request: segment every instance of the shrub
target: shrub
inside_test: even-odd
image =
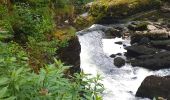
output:
[[[26,54],[22,53],[19,53],[23,51],[16,52],[14,49],[14,51],[10,51],[13,46],[10,46],[8,53],[8,56],[4,55],[6,53],[1,53],[0,56],[2,56],[0,60],[1,66],[0,65],[1,71],[0,76],[0,99],[7,100],[80,100],[87,99],[89,100],[98,98],[98,100],[102,97],[99,96],[103,89],[103,85],[99,83],[100,77],[88,79],[86,75],[82,73],[80,74],[76,74],[75,77],[70,80],[64,77],[64,71],[69,67],[63,66],[63,64],[59,61],[55,60],[54,64],[47,65],[43,68],[41,68],[39,74],[36,74],[31,71],[28,67],[27,62],[26,64],[27,58],[27,57],[22,56]],[[92,88],[90,84],[95,84]],[[4,60],[4,56],[8,58],[5,58],[8,60]],[[85,79],[84,81],[81,79]]]

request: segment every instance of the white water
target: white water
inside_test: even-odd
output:
[[[77,33],[81,46],[81,55],[80,53],[81,61],[81,69],[87,74],[92,74],[92,76],[96,76],[96,74],[100,74],[103,78],[102,82],[105,86],[105,90],[103,94],[103,100],[149,100],[147,99],[137,98],[136,99],[135,94],[142,81],[143,81],[146,76],[153,75],[158,75],[163,76],[168,75],[170,70],[168,69],[161,70],[157,71],[150,71],[146,69],[138,67],[131,67],[133,66],[127,64],[121,68],[116,68],[113,64],[113,59],[109,57],[111,54],[115,54],[120,53],[125,54],[123,53],[127,51],[123,48],[123,45],[120,45],[113,43],[117,41],[121,41],[124,43],[122,44],[130,45],[129,41],[128,40],[124,40],[121,38],[107,39],[103,39],[103,38],[105,34],[100,29],[97,29],[98,25],[93,25],[89,30],[81,31]],[[124,56],[121,57],[125,58]]]

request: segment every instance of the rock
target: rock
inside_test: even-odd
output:
[[[97,20],[95,21],[100,21],[100,19],[104,18],[109,20],[104,22],[108,22],[111,23],[110,19],[115,19],[113,20],[119,19],[126,18],[124,17],[131,16],[133,14],[135,14],[143,11],[159,8],[160,6],[160,1],[154,0],[117,0],[119,1],[111,0],[96,0],[95,2],[94,0],[92,7],[91,5],[90,14]],[[113,22],[114,24],[114,21]]]
[[[147,25],[148,30],[156,30],[157,28],[153,25]]]
[[[170,52],[168,51],[164,52],[160,52],[156,54],[150,55],[145,55],[139,56],[136,58],[135,59],[131,59],[131,61],[130,61],[132,66],[137,67],[135,66],[142,67],[153,70],[157,70],[166,68],[170,68]]]
[[[141,38],[141,40],[139,42],[140,45],[144,45],[145,43],[145,45],[149,43],[150,43],[150,39],[148,37],[145,37]]]
[[[132,45],[134,46],[130,46],[125,48],[127,51],[127,55],[132,56],[136,57],[134,56],[147,55],[154,54],[159,51],[154,48],[150,48],[146,46],[142,45]]]
[[[120,41],[114,43],[117,44],[121,45],[124,44]]]
[[[112,58],[115,58],[116,56],[117,55],[113,54],[109,56]]]
[[[167,29],[162,27],[160,28],[156,28],[158,29],[152,28],[154,30],[142,31],[137,31],[132,33],[132,31],[130,35],[131,35],[131,44],[135,43],[139,43],[139,40],[140,42],[142,38],[148,38],[150,40],[158,40],[162,39],[160,40],[164,39],[168,39],[170,35],[170,31]]]
[[[85,16],[78,16],[74,21],[74,26],[77,30],[81,30],[90,26],[94,24],[94,20],[95,21],[93,17],[89,15]]]
[[[121,37],[122,35],[122,34],[121,30],[115,28],[111,28],[105,31],[105,35],[104,38],[110,38]]]
[[[170,100],[170,90],[169,92],[170,88],[170,84],[169,86],[170,82],[170,76],[161,77],[157,76],[152,76],[154,75],[150,76],[149,76],[145,78],[141,85],[138,89],[136,93],[136,96],[139,97],[148,98],[153,99],[155,97],[161,98],[160,97],[164,98],[168,100]]]
[[[134,31],[142,31],[147,30],[147,23],[146,22],[142,22],[136,21],[138,22],[132,22],[132,23],[128,25],[128,29]]]
[[[122,53],[118,53],[115,55],[119,56],[122,56]]]
[[[170,40],[169,39],[167,40],[155,40],[151,41],[151,45],[153,45],[153,46],[158,48],[165,49],[170,45]]]
[[[121,67],[125,65],[125,60],[124,59],[120,57],[116,57],[114,60],[114,65],[118,67]]]
[[[72,75],[74,72],[79,72],[80,70],[80,58],[79,54],[80,56],[81,47],[80,45],[77,37],[72,38],[71,41],[70,39],[68,43],[69,43],[67,47],[61,48],[59,49],[57,53],[60,60],[66,64],[66,65],[70,65],[74,67],[69,68],[71,69],[69,70]]]

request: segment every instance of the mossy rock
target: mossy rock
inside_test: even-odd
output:
[[[141,21],[137,22],[139,21],[135,22],[132,22],[132,23],[128,25],[128,29],[134,31],[143,31],[149,29],[147,27],[148,23],[144,22],[139,22]]]
[[[94,17],[90,16],[82,17],[83,16],[79,16],[75,19],[74,23],[74,27],[78,30],[81,30],[90,26],[93,24],[94,24],[95,20]]]
[[[161,4],[160,0],[97,0],[99,1],[95,1],[92,6],[90,10],[90,14],[94,17],[95,17],[96,21],[97,21],[103,18],[104,17],[109,16],[113,18],[114,19],[120,19],[124,18],[133,14],[139,13],[140,12],[149,10],[159,8]]]

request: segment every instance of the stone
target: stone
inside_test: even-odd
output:
[[[139,43],[142,38],[148,38],[150,40],[159,40],[168,39],[170,35],[170,31],[167,29],[162,27],[160,28],[155,29],[146,31],[140,31],[132,32],[130,33],[131,37],[131,44],[135,43]]]
[[[114,20],[118,19],[122,19],[124,18],[140,12],[149,10],[154,9],[160,8],[160,1],[154,0],[117,0],[119,1],[113,0],[96,0],[95,2],[94,0],[92,7],[91,5],[90,14],[98,21],[103,18],[107,19],[109,20],[104,22],[108,22],[111,23],[110,19],[114,19]],[[113,22],[114,24],[114,21]]]
[[[114,28],[109,28],[111,29],[107,29],[105,32],[105,34],[104,38],[110,38],[121,37],[122,35],[122,34],[121,30]]]
[[[116,57],[114,60],[114,65],[118,67],[119,68],[125,65],[125,60],[124,59],[120,57]]]
[[[140,45],[149,44],[150,43],[150,39],[148,37],[145,37],[141,38],[141,40],[139,42]]]
[[[113,54],[109,56],[112,58],[115,58],[116,56],[117,55]]]
[[[75,38],[70,39],[68,43],[68,46],[66,47],[60,48],[57,53],[59,55],[57,55],[61,61],[65,63],[66,65],[70,65],[72,66],[69,71],[70,71],[70,74],[72,74],[76,72],[79,72],[80,70],[80,55],[81,47],[77,37],[73,37]]]
[[[166,52],[160,52],[156,54],[150,55],[145,55],[139,56],[136,58],[135,59],[131,59],[131,61],[130,61],[132,66],[134,67],[139,66],[137,67],[142,67],[152,70],[157,70],[166,68],[170,68],[170,52],[168,51],[164,51]]]
[[[154,49],[156,48],[152,48],[142,45],[133,45],[125,48],[127,51],[127,55],[131,56],[135,56],[146,55],[154,54],[159,50]]]
[[[170,84],[169,86],[170,82],[170,76],[161,77],[157,76],[152,76],[154,75],[146,77],[138,89],[136,93],[136,96],[139,97],[147,98],[154,99],[152,98],[156,97],[160,98],[161,97],[165,99],[170,100],[170,90],[169,92],[170,88]]]
[[[147,27],[147,23],[145,22],[135,21],[137,22],[132,22],[132,23],[128,25],[128,29],[134,31],[143,31],[149,29]]]
[[[120,41],[114,43],[117,44],[121,45],[124,44]]]
[[[169,39],[167,40],[155,40],[151,41],[151,45],[153,45],[153,46],[158,48],[165,49],[170,45],[170,40]]]

